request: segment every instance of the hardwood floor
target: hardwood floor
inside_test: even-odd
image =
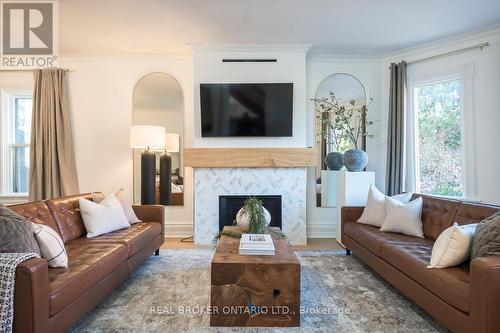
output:
[[[340,250],[344,249],[335,239],[331,238],[312,238],[308,240],[308,244],[304,246],[292,246],[296,250]],[[191,242],[181,242],[181,238],[167,238],[161,248],[164,249],[198,249],[205,248],[209,249],[213,247],[210,245],[196,245]]]

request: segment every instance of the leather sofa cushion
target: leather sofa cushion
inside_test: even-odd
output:
[[[79,198],[84,198],[92,201],[92,195],[88,193],[86,194],[82,194],[47,200],[46,203],[49,208],[56,223],[58,225],[61,237],[64,243],[74,240],[86,235],[86,230],[80,213],[79,204]]]
[[[444,230],[452,225],[455,216],[461,204],[460,201],[422,195],[418,194],[414,194],[411,199],[413,200],[420,196],[423,198],[422,217],[424,236],[429,239],[435,240]]]
[[[478,223],[500,210],[499,206],[479,204],[473,203],[462,203],[455,217],[454,221],[460,225],[470,224],[474,223]]]
[[[50,315],[53,316],[73,302],[87,291],[93,286],[102,280],[115,270],[118,266],[127,260],[127,251],[125,246],[120,244],[91,243],[86,238],[82,238],[68,242],[66,248],[68,255],[69,268],[53,268],[49,269],[50,309]]]
[[[24,204],[9,206],[9,210],[10,209],[34,223],[42,224],[46,225],[50,227],[60,234],[59,229],[57,225],[52,217],[51,213],[47,205],[42,201],[33,202]]]
[[[382,246],[389,243],[396,244],[424,244],[427,242],[424,238],[410,236],[397,233],[385,232],[380,231],[378,227],[376,227],[355,222],[349,222],[344,225],[343,232],[352,239],[360,244],[377,256],[381,256]]]
[[[464,312],[469,313],[470,297],[469,262],[467,262],[459,266],[442,269],[427,269],[428,263],[429,265],[433,242],[427,239],[423,244],[385,244],[382,249],[382,258],[393,266],[452,306]]]
[[[144,248],[158,236],[162,233],[161,227],[160,223],[152,222],[142,222],[131,225],[130,228],[120,230],[105,234],[88,240],[89,243],[116,243],[125,245],[128,253],[128,257],[131,257]]]

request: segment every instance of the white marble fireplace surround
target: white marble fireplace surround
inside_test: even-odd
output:
[[[194,236],[196,244],[210,244],[219,227],[219,195],[282,195],[282,230],[293,245],[305,245],[307,241],[306,232],[306,191],[307,171],[306,167],[280,167],[277,168],[194,168],[194,199],[195,203],[194,222]]]

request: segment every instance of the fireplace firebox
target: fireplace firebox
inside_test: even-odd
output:
[[[244,205],[244,201],[250,197],[255,197],[262,200],[264,206],[269,212],[271,216],[271,221],[270,226],[282,228],[282,197],[278,195],[268,195],[246,196],[229,196],[225,195],[223,196],[219,196],[219,231],[223,230],[224,226],[229,226],[236,225],[236,216],[238,212]]]

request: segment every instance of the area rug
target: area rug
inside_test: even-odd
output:
[[[88,315],[73,327],[72,332],[405,332],[446,332],[446,330],[368,268],[353,255],[347,256],[339,251],[298,251],[302,274],[301,305],[302,311],[300,328],[283,329],[231,328],[218,328],[209,326],[209,315],[206,310],[209,304],[210,292],[210,264],[213,253],[211,250],[162,250],[160,256],[152,256],[125,282]]]

